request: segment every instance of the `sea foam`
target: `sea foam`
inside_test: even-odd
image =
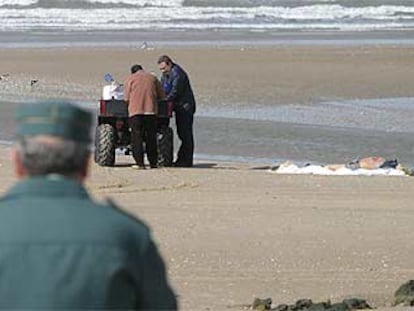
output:
[[[0,0],[0,15],[2,19],[0,26],[0,31],[55,30],[73,31],[86,30],[161,30],[178,29],[187,30],[202,29],[273,30],[336,30],[340,31],[399,30],[414,29],[414,6],[404,1],[371,1],[365,6],[358,2],[351,1],[347,2],[336,0],[325,1],[319,0],[294,0],[290,2],[279,0],[237,1],[225,0],[221,1],[145,0],[63,0],[59,1],[49,0]]]

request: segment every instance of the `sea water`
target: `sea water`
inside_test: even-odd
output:
[[[324,102],[313,105],[300,106],[294,105],[275,107],[255,107],[254,111],[249,109],[238,109],[236,114],[234,109],[199,109],[195,119],[196,159],[207,161],[249,162],[273,165],[287,161],[292,161],[299,164],[311,163],[315,164],[342,163],[368,156],[382,156],[388,159],[396,159],[405,166],[414,167],[414,98],[393,98],[387,99],[353,100],[346,101]],[[14,138],[13,112],[17,106],[17,102],[0,102],[0,121],[2,125],[0,132],[0,140],[2,144],[11,142]],[[83,107],[94,113],[98,112],[95,103],[82,103]],[[170,124],[175,127],[173,120]],[[179,143],[176,138],[175,145]]]
[[[171,30],[240,29],[250,31],[289,30],[351,30],[356,31],[367,30],[414,29],[414,9],[412,0],[163,0],[0,0],[0,31],[42,31],[59,30],[64,31],[89,30]]]
[[[414,44],[414,0],[0,0],[0,48],[64,46],[128,46],[141,45],[143,41],[150,41],[156,45],[186,45],[196,43],[200,45],[223,44],[221,43],[242,45],[251,44],[310,44],[327,44],[355,44],[355,37],[372,44]]]
[[[207,108],[199,114],[205,118],[199,118],[196,123],[199,128],[198,134],[198,151],[202,153],[210,153],[222,155],[221,159],[230,159],[234,156],[240,157],[245,156],[248,161],[264,162],[263,160],[280,163],[288,160],[300,163],[315,163],[319,164],[348,162],[357,158],[376,155],[385,157],[390,159],[397,158],[400,162],[410,166],[414,166],[414,98],[391,98],[387,99],[348,100],[322,102],[309,105],[293,105],[273,107],[265,106],[257,106],[246,109],[233,109],[219,108],[209,111]]]

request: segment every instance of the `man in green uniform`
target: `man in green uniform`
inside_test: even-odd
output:
[[[17,129],[18,141],[12,157],[19,182],[0,199],[0,309],[82,309],[177,310],[177,304],[175,296],[168,283],[164,264],[146,226],[142,222],[123,213],[111,204],[98,204],[90,198],[82,184],[88,173],[90,135],[92,120],[91,114],[72,104],[59,102],[42,102],[22,105],[17,112]]]

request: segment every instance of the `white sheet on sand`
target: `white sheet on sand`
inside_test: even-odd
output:
[[[284,163],[277,168],[271,170],[272,173],[283,174],[303,174],[326,175],[363,175],[370,176],[377,175],[400,176],[408,176],[402,170],[391,168],[365,169],[355,169],[353,170],[345,167],[334,170],[332,170],[326,167],[318,165],[309,165],[300,167],[293,163],[289,164]]]

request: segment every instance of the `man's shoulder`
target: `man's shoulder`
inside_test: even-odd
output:
[[[142,73],[142,77],[151,81],[159,80],[158,79],[157,77],[154,73],[145,71],[145,72]]]
[[[115,230],[118,228],[125,232],[133,232],[138,233],[144,236],[148,235],[149,227],[141,220],[128,213],[120,206],[110,199],[102,201],[97,201],[86,195],[74,195],[76,196],[67,195],[59,198],[55,196],[35,196],[10,192],[0,198],[0,206],[1,210],[0,214],[3,218],[0,222],[10,218],[18,219],[23,210],[26,216],[31,215],[34,217],[27,217],[26,222],[30,223],[35,218],[41,218],[58,220],[63,210],[70,216],[72,220],[78,220],[80,229],[87,222],[96,223],[95,229],[109,227]],[[40,216],[40,210],[43,216]]]
[[[112,237],[113,232],[118,232],[117,236],[124,236],[129,241],[133,243],[138,243],[143,245],[147,245],[148,241],[151,239],[150,235],[151,235],[149,226],[140,219],[128,213],[125,209],[108,198],[105,203],[101,204],[100,209],[106,211],[99,215],[105,215],[103,222],[110,228],[109,237]],[[107,230],[103,229],[104,233],[108,233]]]
[[[28,198],[22,197],[15,200],[0,201],[0,236],[9,238],[11,242],[20,240],[53,241],[60,244],[72,241],[74,245],[81,245],[92,242],[96,245],[107,246],[111,245],[116,247],[121,244],[132,246],[139,246],[140,252],[148,245],[151,235],[149,227],[140,220],[126,213],[123,209],[113,202],[98,202],[90,199],[68,198],[63,198],[59,200],[48,198],[35,199],[30,202]]]
[[[149,231],[149,227],[140,219],[127,212],[126,210],[109,198],[107,198],[104,203],[95,203],[95,204],[99,205],[100,208],[106,209],[110,212],[109,213],[108,217],[111,217],[119,219],[120,221],[130,225],[139,230],[143,231]]]
[[[180,74],[184,72],[184,71],[178,64],[174,64],[171,69],[171,72],[174,74]]]
[[[179,77],[186,77],[187,75],[186,71],[180,66],[178,64],[174,64],[172,68],[171,69],[172,76]]]
[[[131,79],[135,81],[141,82],[144,81],[154,81],[152,80],[156,79],[156,76],[149,72],[142,70],[141,70],[135,74],[131,75]]]
[[[130,75],[126,77],[124,81],[124,84],[126,84],[130,83],[131,79],[132,81],[134,77],[132,76],[134,75]]]

